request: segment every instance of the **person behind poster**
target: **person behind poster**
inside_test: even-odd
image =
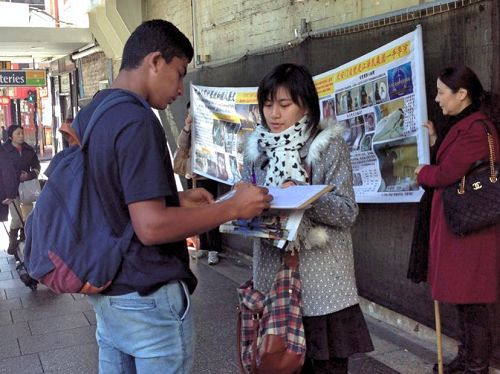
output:
[[[302,288],[304,324],[307,348],[307,358],[302,373],[347,373],[348,359],[354,353],[371,351],[373,347],[359,303],[355,281],[351,234],[350,230],[358,214],[352,183],[352,171],[348,148],[342,137],[343,128],[332,121],[320,121],[320,109],[318,95],[311,75],[305,67],[288,63],[277,66],[263,78],[258,88],[257,96],[262,122],[248,139],[244,159],[243,180],[250,181],[254,178],[258,185],[287,187],[296,184],[326,184],[335,186],[333,190],[319,198],[305,213],[296,240],[288,245],[298,247]],[[255,288],[264,293],[269,291],[281,262],[281,253],[269,239],[254,239],[253,256],[253,279]]]
[[[425,230],[429,230],[429,259],[427,280],[431,287],[432,299],[455,305],[458,311],[458,325],[459,347],[457,356],[445,366],[445,373],[488,373],[492,349],[492,308],[497,299],[497,287],[499,275],[497,257],[500,244],[500,224],[463,236],[454,235],[448,227],[444,215],[442,194],[445,187],[458,182],[477,160],[488,160],[489,156],[488,142],[483,122],[487,125],[494,138],[494,146],[496,150],[500,149],[498,130],[489,117],[480,110],[487,96],[477,76],[468,66],[446,67],[437,78],[437,94],[435,100],[439,105],[446,120],[435,127],[430,120],[425,125],[429,130],[429,141],[431,145],[431,165],[418,165],[415,171],[418,183],[433,192],[430,210],[423,211],[417,223],[421,228],[422,241],[427,237]],[[430,197],[424,195],[421,205]],[[424,228],[423,222],[431,222]]]
[[[192,132],[193,118],[191,108],[191,104],[188,100],[186,107],[186,114],[183,127],[177,139],[177,148],[175,153],[173,162],[174,168],[174,172],[186,178],[186,182],[188,189],[193,189],[193,178],[196,178],[196,186],[205,189],[215,197],[219,195],[219,184],[217,181],[194,174],[191,167],[192,159]],[[222,239],[218,227],[216,227],[191,239],[194,244],[195,251],[192,251],[191,256],[194,259],[203,257],[207,255],[209,265],[216,265],[219,261],[219,253],[222,248]]]

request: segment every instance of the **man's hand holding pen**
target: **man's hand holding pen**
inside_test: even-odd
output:
[[[273,198],[269,193],[268,188],[256,186],[250,183],[240,182],[234,186],[234,195],[229,199],[234,207],[236,217],[240,219],[249,219],[259,215],[266,209],[268,209]]]

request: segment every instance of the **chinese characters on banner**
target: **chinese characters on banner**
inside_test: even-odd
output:
[[[314,77],[320,100],[322,119],[333,118],[344,127],[344,138],[350,149],[353,172],[353,182],[357,202],[383,203],[392,202],[418,202],[423,192],[415,183],[414,170],[418,164],[429,162],[428,138],[423,123],[427,118],[421,29],[419,25],[416,30],[353,61]],[[243,161],[243,149],[246,137],[260,120],[256,96],[256,88],[222,88],[191,85],[191,99],[194,122],[192,160],[194,173],[232,185],[239,180]]]

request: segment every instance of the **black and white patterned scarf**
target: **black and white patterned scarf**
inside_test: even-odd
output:
[[[258,132],[258,148],[268,156],[269,163],[265,180],[265,185],[272,186],[279,186],[287,180],[291,179],[308,183],[309,182],[307,172],[302,166],[299,151],[304,145],[308,139],[310,134],[308,126],[309,120],[305,115],[301,120],[287,129],[279,133],[273,133],[263,126],[260,125],[254,130]]]

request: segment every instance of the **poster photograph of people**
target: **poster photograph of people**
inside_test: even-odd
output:
[[[416,30],[348,63],[314,77],[320,100],[322,120],[333,119],[344,126],[344,138],[350,149],[356,200],[361,203],[418,202],[424,190],[417,186],[413,171],[418,164],[428,163],[429,157],[427,137],[422,124],[427,118],[421,29],[419,25]],[[193,153],[193,171],[197,174],[231,185],[239,181],[243,162],[243,150],[246,138],[260,121],[256,95],[256,87],[205,87],[191,84],[191,100],[194,123],[192,135]]]

